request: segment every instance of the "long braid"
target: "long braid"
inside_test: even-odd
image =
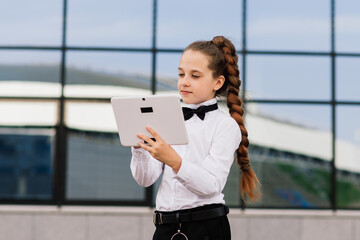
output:
[[[237,150],[237,161],[242,171],[240,184],[241,190],[241,196],[244,200],[246,195],[251,200],[255,201],[259,199],[260,195],[259,189],[260,185],[258,178],[251,168],[249,163],[248,148],[249,144],[248,133],[245,127],[243,119],[244,111],[242,107],[242,102],[239,96],[239,91],[241,83],[239,75],[239,69],[237,64],[238,60],[238,57],[236,53],[235,48],[231,41],[221,36],[217,36],[211,41],[196,41],[187,46],[184,51],[190,50],[199,51],[210,57],[209,68],[213,71],[213,75],[215,78],[222,75],[225,77],[225,81],[223,85],[216,93],[216,95],[221,95],[226,94],[227,98],[227,104],[231,116],[238,124],[242,135],[242,139],[238,149]]]
[[[255,172],[251,169],[248,151],[249,142],[248,137],[248,133],[245,127],[243,119],[244,112],[241,99],[239,96],[239,91],[241,83],[239,75],[239,69],[237,64],[238,60],[234,45],[227,39],[221,36],[213,37],[212,43],[220,49],[224,54],[226,62],[225,72],[224,76],[229,82],[222,87],[227,88],[227,104],[231,117],[238,123],[242,136],[242,140],[237,151],[237,161],[242,171],[240,186],[241,186],[241,195],[244,200],[245,198],[245,193],[249,199],[255,201],[260,197],[260,193],[259,188],[260,184]],[[223,91],[226,89],[221,89],[219,90]]]

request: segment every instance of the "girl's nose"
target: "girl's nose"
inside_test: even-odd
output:
[[[184,76],[181,80],[181,85],[188,86],[189,86],[190,82],[188,77]]]

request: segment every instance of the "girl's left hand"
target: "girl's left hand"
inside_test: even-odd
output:
[[[142,142],[139,142],[138,145],[142,148],[147,151],[151,154],[151,156],[169,166],[177,173],[179,170],[181,165],[182,159],[172,147],[163,140],[160,136],[155,130],[148,126],[146,126],[146,130],[154,137],[156,141],[154,141],[149,137],[146,136],[142,134],[138,134],[137,137],[147,142],[149,144],[148,145]]]

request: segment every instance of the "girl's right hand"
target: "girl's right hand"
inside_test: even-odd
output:
[[[153,136],[154,140],[147,136],[142,134],[138,134],[137,137],[144,141],[145,141],[149,144],[142,143],[144,142],[139,142],[138,145],[145,150],[149,152],[151,156],[163,163],[169,166],[173,169],[175,173],[177,173],[181,167],[182,159],[178,153],[168,144],[161,138],[157,132],[150,127],[146,125],[146,130]]]

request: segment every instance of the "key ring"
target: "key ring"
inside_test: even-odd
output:
[[[176,233],[174,234],[173,235],[170,240],[173,240],[174,237],[178,235],[182,235],[185,239],[186,240],[188,240],[187,236],[183,233],[182,233],[180,229],[181,229],[181,222],[179,222],[179,227]]]
[[[172,236],[170,240],[174,240],[172,239],[177,235],[181,235],[187,240],[188,240],[187,236],[183,233],[180,231],[180,229],[178,229],[178,231]]]

